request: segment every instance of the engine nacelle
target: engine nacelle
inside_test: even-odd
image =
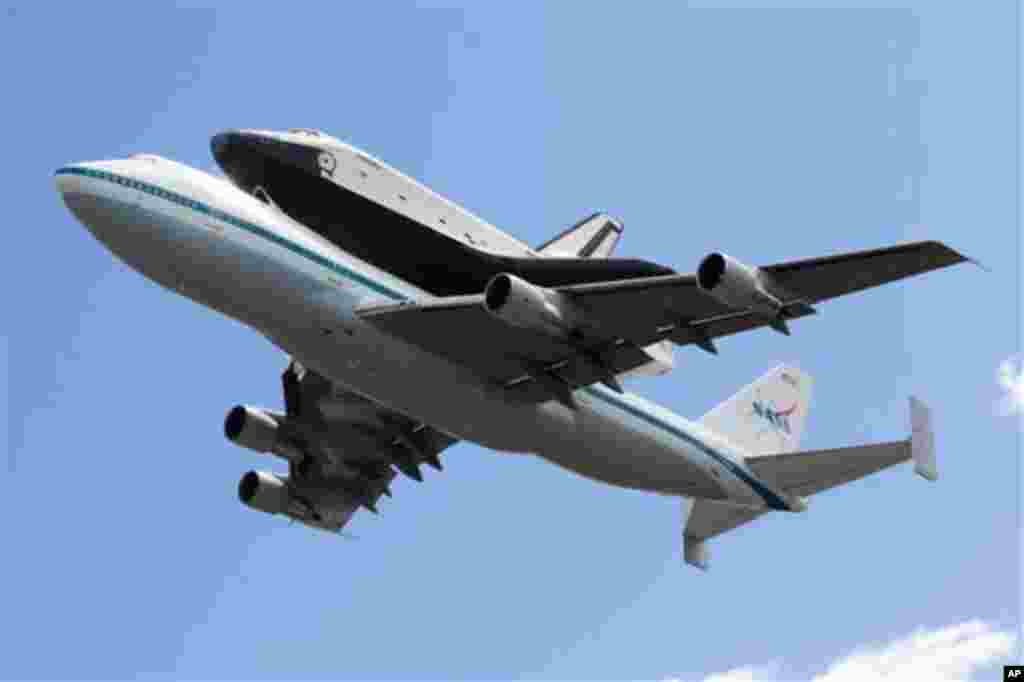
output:
[[[279,423],[267,411],[250,406],[240,405],[230,410],[225,419],[224,428],[225,435],[229,440],[238,445],[261,453],[274,452],[278,439]]]
[[[225,418],[224,428],[225,436],[232,442],[240,446],[262,453],[272,453],[291,461],[300,461],[304,455],[297,447],[281,437],[280,425],[284,415],[277,415],[261,408],[240,405],[233,408]]]
[[[242,476],[238,486],[238,495],[241,502],[250,508],[272,514],[283,514],[288,512],[291,505],[291,496],[287,487],[287,477],[279,477],[270,473],[261,471],[250,471]]]
[[[712,253],[702,260],[697,271],[698,286],[717,300],[730,307],[741,310],[751,310],[772,317],[777,316],[782,308],[782,303],[765,289],[762,274],[758,268],[746,265],[723,253]]]
[[[547,334],[559,338],[569,338],[583,323],[583,316],[574,305],[559,293],[532,284],[513,275],[505,273],[494,276],[487,285],[484,292],[484,310],[509,325]]]
[[[351,517],[359,504],[342,491],[303,491],[302,496],[294,495],[289,485],[289,476],[262,471],[250,471],[243,475],[238,484],[238,497],[243,504],[251,509],[270,514],[280,514],[311,528],[335,532],[339,531]],[[318,508],[311,506],[311,500],[307,498],[306,492],[312,492]]]

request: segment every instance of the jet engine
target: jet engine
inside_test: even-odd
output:
[[[272,514],[286,513],[291,505],[291,497],[286,484],[287,478],[276,476],[267,472],[259,471],[250,471],[242,476],[238,488],[238,495],[241,502],[250,508]]]
[[[301,489],[293,492],[288,476],[262,471],[249,471],[243,475],[238,484],[238,497],[243,504],[251,509],[271,514],[280,514],[311,528],[333,532],[339,532],[360,505],[343,490],[326,491],[322,489]]]
[[[725,254],[713,252],[702,260],[697,271],[698,286],[717,300],[730,307],[741,310],[750,310],[771,317],[778,316],[782,309],[782,303],[765,289],[762,273],[758,268],[746,265]]]
[[[493,316],[512,326],[523,328],[561,338],[568,338],[578,331],[583,321],[583,316],[574,305],[558,292],[534,285],[513,275],[504,273],[493,277],[486,286],[484,293],[484,309]]]
[[[276,418],[269,411],[251,406],[240,405],[231,409],[225,418],[224,427],[225,436],[234,444],[262,453],[273,453],[290,460],[300,460],[303,454],[295,447],[280,438],[280,418]]]

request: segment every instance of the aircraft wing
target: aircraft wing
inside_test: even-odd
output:
[[[377,513],[377,502],[382,495],[391,495],[389,485],[398,471],[417,481],[423,481],[420,466],[425,463],[441,471],[440,452],[456,442],[454,438],[348,391],[293,361],[282,375],[286,414],[274,416],[290,454],[288,486],[298,504],[286,513],[308,525],[330,531],[339,531],[360,506]]]
[[[620,281],[573,285],[551,289],[585,312],[590,326],[584,336],[570,340],[505,323],[484,309],[483,295],[452,297],[421,304],[409,303],[366,307],[357,311],[362,318],[390,334],[467,367],[496,386],[515,388],[514,395],[524,400],[543,401],[554,397],[571,403],[571,390],[603,380],[614,386],[614,376],[651,361],[642,347],[667,339],[681,345],[694,344],[715,353],[715,338],[780,323],[753,310],[730,307],[699,288],[696,276],[675,274]],[[781,302],[787,320],[815,313],[812,304],[968,260],[938,241],[923,241],[886,248],[762,266],[766,289]]]

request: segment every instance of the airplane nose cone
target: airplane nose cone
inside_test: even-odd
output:
[[[85,176],[87,164],[72,164],[56,169],[54,177],[55,188],[59,194],[63,196],[69,193],[75,192],[80,190],[82,184],[80,178]]]
[[[91,161],[71,164],[59,168],[55,171],[54,180],[56,191],[66,199],[68,195],[82,194],[89,195],[96,193],[97,186],[101,184],[100,174],[115,164],[110,161]]]
[[[103,242],[111,235],[111,215],[117,212],[108,196],[109,190],[109,180],[103,178],[110,174],[107,169],[115,165],[113,161],[96,161],[71,164],[57,169],[54,176],[55,187],[67,209],[91,232]]]

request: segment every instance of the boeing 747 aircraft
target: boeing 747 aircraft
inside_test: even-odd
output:
[[[770,511],[803,512],[809,496],[909,459],[925,478],[937,478],[929,410],[911,398],[912,433],[907,440],[820,451],[797,450],[811,399],[812,378],[795,367],[778,366],[693,423],[622,389],[621,377],[631,373],[662,373],[672,367],[672,345],[690,345],[717,354],[717,338],[761,328],[789,335],[791,321],[811,315],[829,299],[967,260],[940,242],[922,242],[755,267],[721,253],[707,255],[691,275],[652,262],[611,257],[623,225],[606,214],[592,215],[543,245],[531,248],[363,152],[318,131],[237,130],[215,135],[211,147],[228,180],[150,154],[70,165],[56,170],[56,186],[70,210],[115,256],[164,287],[249,325],[291,356],[283,375],[283,411],[239,405],[226,414],[225,436],[240,446],[286,459],[288,474],[250,470],[240,480],[237,492],[244,505],[338,533],[361,506],[374,512],[397,471],[420,481],[422,463],[441,470],[441,452],[461,439],[500,451],[532,453],[580,475],[617,486],[681,497],[685,561],[706,569],[706,540]]]

